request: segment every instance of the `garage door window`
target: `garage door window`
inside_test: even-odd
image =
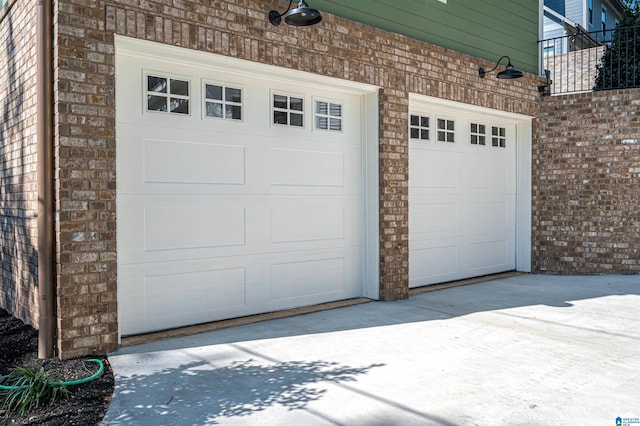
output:
[[[492,126],[492,146],[495,147],[500,147],[505,148],[506,146],[506,129],[502,127],[500,127]]]
[[[486,145],[486,126],[482,124],[472,123],[470,125],[470,143],[473,145],[482,145],[482,146]]]
[[[207,117],[235,120],[242,120],[242,89],[220,85],[205,83],[204,87],[205,97],[205,113]]]
[[[273,123],[275,124],[299,127],[303,127],[304,119],[304,99],[300,97],[291,96],[279,94],[273,94],[273,102],[272,107],[273,113]]]
[[[341,104],[322,101],[315,101],[315,129],[334,131],[342,131],[342,106]]]
[[[429,116],[412,115],[410,117],[410,135],[411,139],[429,140],[430,124]]]
[[[147,99],[147,111],[171,113],[176,114],[189,114],[189,81],[178,79],[153,75],[147,75],[146,83]]]
[[[455,124],[453,120],[441,119],[437,119],[438,137],[438,141],[443,142],[455,142]]]

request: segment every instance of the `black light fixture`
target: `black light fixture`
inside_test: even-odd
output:
[[[282,16],[284,16],[284,20],[288,25],[295,26],[306,26],[313,25],[321,21],[322,17],[319,11],[313,8],[309,8],[305,1],[301,0],[296,9],[290,10],[293,0],[290,0],[287,10],[281,14],[275,10],[271,10],[268,14],[268,17],[271,24],[277,26],[281,24]]]
[[[514,68],[508,56],[502,56],[497,62],[495,66],[490,70],[486,70],[481,67],[478,71],[480,78],[484,78],[486,73],[490,73],[496,69],[502,60],[506,58],[508,60],[508,64],[506,65],[506,69],[502,71],[497,74],[497,78],[502,79],[512,79],[519,78],[523,76],[523,72]]]

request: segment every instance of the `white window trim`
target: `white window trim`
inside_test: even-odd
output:
[[[147,69],[143,69],[142,76],[142,94],[141,98],[142,104],[142,110],[143,114],[151,114],[155,115],[160,114],[173,117],[191,117],[193,112],[193,83],[190,77],[183,75]],[[179,95],[173,95],[178,98],[187,99],[189,103],[189,114],[173,113],[170,111],[157,111],[148,109],[148,95],[155,92],[149,92],[147,85],[149,76],[165,78],[169,81],[172,79],[175,80],[187,81],[189,86],[189,96]],[[169,98],[172,96],[169,92],[169,83],[167,89],[167,94],[159,93],[160,96],[165,96]]]
[[[224,120],[225,122],[244,123],[246,114],[245,93],[245,85],[233,82],[222,81],[209,79],[202,79],[201,90],[201,114],[203,120],[213,119],[214,120]],[[206,98],[206,84],[220,86],[223,88],[232,88],[241,90],[241,101],[239,105],[241,106],[241,120],[234,119],[230,119],[223,117],[213,117],[206,114],[206,103],[211,101]],[[227,101],[222,100],[223,108]],[[236,103],[231,103],[232,105],[236,105]]]

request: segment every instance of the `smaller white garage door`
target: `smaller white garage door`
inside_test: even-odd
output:
[[[410,122],[409,202],[410,266],[410,288],[516,269],[516,124],[511,121],[458,109],[424,107],[414,102],[411,107]]]
[[[117,66],[118,301],[121,335],[128,335],[360,296],[364,293],[364,231],[362,94],[335,87],[303,84],[288,80],[267,78],[247,64],[240,71],[218,64],[215,57],[199,54],[199,62],[190,58],[196,53],[148,44],[117,50]]]

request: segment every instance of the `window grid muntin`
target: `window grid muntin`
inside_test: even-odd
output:
[[[228,86],[221,84],[204,82],[204,105],[205,103],[204,113],[205,117],[231,120],[243,120],[243,89],[238,87]]]
[[[314,124],[316,129],[337,132],[342,132],[343,117],[342,113],[343,109],[343,104],[320,100],[315,100],[314,105],[315,105],[314,114]]]
[[[437,140],[440,142],[444,142],[455,143],[455,120],[443,119],[437,118]]]
[[[300,97],[296,96],[273,93],[272,98],[272,123],[278,125],[298,127],[304,127],[304,97]]]
[[[486,125],[477,123],[470,123],[470,143],[473,145],[479,145],[486,146]]]
[[[412,114],[410,117],[410,138],[420,140],[430,140],[430,117],[416,114]]]
[[[190,81],[185,79],[169,77],[153,73],[146,74],[145,82],[146,94],[146,111],[153,112],[186,115],[190,114]]]
[[[492,126],[492,146],[495,147],[506,148],[506,128],[502,127],[494,126]]]

